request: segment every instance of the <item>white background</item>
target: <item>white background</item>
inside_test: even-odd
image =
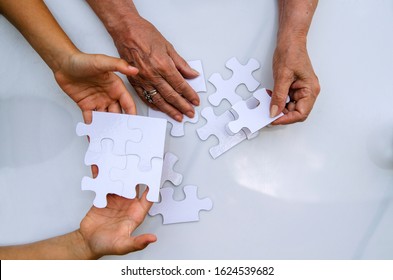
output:
[[[184,175],[183,185],[198,185],[200,197],[210,197],[215,205],[210,212],[200,212],[200,222],[163,226],[161,216],[148,217],[138,231],[157,234],[158,241],[143,251],[116,258],[133,259],[393,259],[393,111],[391,107],[393,100],[393,36],[393,0],[320,1],[308,38],[309,53],[322,87],[321,93],[307,122],[282,127],[264,128],[258,138],[244,142],[214,161],[207,150],[218,141],[211,137],[205,143],[196,136],[195,129],[205,124],[203,117],[196,125],[186,125],[186,136],[178,139],[167,137],[166,148],[180,157],[175,169]],[[79,108],[59,89],[50,70],[13,26],[0,15],[0,245],[26,243],[73,231],[93,203],[94,193],[80,190],[81,177],[90,174],[90,169],[82,163],[87,145],[86,138],[75,136],[75,126],[82,118]],[[271,64],[277,28],[277,5],[275,0],[260,1],[250,0],[183,1],[179,0],[134,1],[141,14],[156,26],[186,60],[202,59],[206,78],[217,71],[228,79],[231,75],[224,63],[234,55],[244,64],[251,58],[257,59],[263,66],[253,74],[266,88],[273,88]],[[110,36],[85,1],[71,0],[67,1],[52,0],[45,1],[70,37],[82,51],[118,56]],[[208,105],[207,96],[214,92],[214,87],[208,83],[208,92],[200,94],[202,103],[197,112]],[[147,108],[135,96],[140,114],[146,114]],[[250,95],[243,86],[238,91],[244,98]],[[224,102],[216,112],[222,113],[230,105]],[[178,186],[175,196],[181,199],[182,191]]]

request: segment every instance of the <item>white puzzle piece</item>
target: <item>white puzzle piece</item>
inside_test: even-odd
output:
[[[89,135],[89,151],[99,152],[101,149],[101,140],[105,138],[116,139],[114,143],[113,152],[118,155],[125,155],[125,144],[129,141],[137,143],[141,141],[142,137],[142,131],[140,127],[128,128],[128,122],[130,115],[93,111],[92,120],[93,120],[91,124],[87,125],[83,123],[78,123],[76,129],[77,136]]]
[[[148,213],[152,216],[159,214],[163,215],[163,224],[168,224],[189,222],[198,221],[199,219],[199,211],[204,210],[208,211],[212,209],[213,205],[212,200],[209,198],[199,199],[197,193],[197,187],[192,185],[188,185],[183,188],[185,195],[185,199],[180,201],[173,200],[174,189],[170,187],[165,187],[160,190],[161,198],[161,202],[153,204],[153,205]]]
[[[218,106],[221,102],[224,99],[228,100],[232,106],[243,99],[236,93],[237,86],[244,84],[250,92],[255,91],[260,84],[253,76],[252,73],[261,67],[258,61],[254,59],[250,59],[246,65],[240,64],[238,60],[234,57],[226,62],[226,67],[233,71],[233,74],[231,78],[225,81],[219,73],[215,73],[209,78],[209,82],[213,84],[216,88],[216,92],[212,94],[208,97],[209,102],[214,106]]]
[[[248,104],[255,104],[255,102],[251,102],[243,101],[239,102],[232,106],[231,111],[234,115],[236,119],[233,121],[229,122],[227,127],[231,133],[237,133],[243,129],[247,129],[251,134],[256,132],[260,129],[269,124],[283,115],[282,113],[277,116],[273,118],[270,118],[270,104],[271,98],[267,92],[265,88],[255,91],[252,98],[256,98],[259,102],[258,106],[249,108]]]
[[[186,79],[186,80],[191,87],[197,92],[207,92],[205,78],[203,69],[202,62],[201,60],[195,60],[193,61],[188,61],[189,66],[195,70],[199,72],[199,76],[193,79]]]
[[[171,130],[170,134],[175,137],[180,137],[185,135],[185,129],[184,127],[186,122],[192,123],[194,124],[198,122],[199,118],[198,112],[195,109],[195,114],[193,118],[190,118],[185,115],[184,114],[182,122],[179,122],[171,118],[171,117],[164,113],[160,111],[155,110],[149,107],[148,109],[148,113],[149,117],[166,119],[171,125]]]
[[[113,181],[118,182],[120,181],[122,186],[122,196],[131,199],[135,198],[136,194],[136,190],[135,189],[138,184],[143,184],[148,186],[149,190],[147,196],[147,200],[154,202],[157,202],[159,199],[159,190],[161,186],[161,180],[163,165],[163,159],[157,158],[153,158],[151,161],[151,168],[148,170],[140,170],[138,167],[139,157],[135,155],[127,155],[126,158],[127,163],[124,169],[113,168],[110,173],[110,177]]]
[[[142,171],[145,171],[151,169],[151,162],[153,158],[163,159],[164,151],[165,140],[166,130],[166,120],[158,118],[153,118],[141,116],[130,115],[128,122],[128,127],[132,129],[138,128],[142,130],[143,135],[141,140],[138,142],[128,141],[126,144],[126,155],[138,155],[140,160],[138,166]]]
[[[248,138],[244,130],[232,135],[227,132],[226,126],[229,122],[234,120],[234,117],[230,111],[225,111],[221,116],[216,116],[214,112],[212,107],[208,107],[202,110],[201,115],[207,120],[206,124],[197,130],[197,134],[201,140],[206,140],[209,136],[213,135],[218,138],[219,144],[210,148],[209,152],[214,159],[230,149],[244,140]]]
[[[97,207],[100,208],[106,207],[107,203],[106,197],[108,193],[122,195],[123,189],[123,185],[119,182],[115,182],[111,180],[110,176],[110,171],[113,167],[118,168],[126,168],[126,160],[125,156],[121,156],[113,154],[112,151],[114,143],[111,139],[103,139],[101,143],[102,150],[98,152],[87,151],[85,157],[85,165],[97,165],[99,170],[97,178],[83,177],[81,185],[82,190],[87,190],[94,191],[96,194],[93,204]]]
[[[165,182],[168,181],[172,182],[175,186],[176,186],[180,185],[183,179],[183,176],[179,173],[174,171],[174,166],[178,160],[178,157],[172,153],[168,152],[164,154],[163,171],[162,169],[161,188]]]

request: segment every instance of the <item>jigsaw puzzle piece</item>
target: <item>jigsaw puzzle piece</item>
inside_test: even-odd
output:
[[[260,129],[269,124],[283,115],[282,113],[277,116],[273,118],[270,118],[270,104],[271,98],[267,92],[265,88],[257,90],[250,99],[254,98],[258,100],[259,105],[253,108],[249,108],[248,104],[255,104],[255,101],[242,101],[232,106],[231,111],[234,115],[236,119],[228,123],[227,127],[231,133],[237,133],[243,129],[247,129],[251,134],[256,132]]]
[[[98,152],[101,150],[101,140],[106,138],[113,139],[114,141],[113,153],[119,155],[125,155],[125,146],[127,142],[132,142],[137,143],[141,141],[142,137],[142,130],[138,127],[128,128],[128,119],[130,115],[93,111],[92,119],[92,123],[87,125],[83,123],[78,123],[76,129],[77,136],[89,135],[89,146],[88,150]]]
[[[234,120],[234,117],[230,111],[225,111],[221,116],[216,116],[214,112],[212,107],[208,107],[202,110],[201,115],[207,120],[206,124],[197,130],[197,134],[201,140],[205,140],[212,135],[218,137],[219,144],[210,148],[209,152],[214,159],[238,144],[247,138],[247,136],[243,130],[237,133],[232,135],[227,132],[226,126],[229,122]]]
[[[150,170],[142,170],[138,168],[139,162],[139,157],[136,155],[127,155],[126,158],[127,163],[124,169],[113,168],[110,173],[110,177],[113,181],[122,183],[122,189],[121,196],[131,199],[135,198],[136,194],[135,188],[139,184],[143,184],[148,186],[149,190],[147,196],[147,200],[154,202],[159,201],[159,190],[161,186],[161,181],[163,166],[163,159],[155,158],[151,159],[151,166]]]
[[[196,110],[193,118],[190,118],[185,115],[184,114],[182,122],[179,122],[171,118],[171,117],[164,113],[160,111],[155,110],[151,108],[148,108],[148,113],[149,117],[166,119],[171,125],[171,130],[170,134],[175,137],[180,137],[185,135],[185,131],[184,127],[186,122],[189,122],[194,124],[198,122],[199,118],[198,112]]]
[[[172,153],[168,152],[166,152],[164,158],[162,174],[161,183],[161,188],[165,182],[168,181],[172,182],[175,186],[176,186],[180,185],[183,179],[183,177],[181,174],[174,171],[174,166],[178,160],[178,157]]]
[[[226,62],[226,67],[230,69],[233,73],[230,79],[224,80],[219,73],[215,73],[209,78],[209,82],[213,84],[216,88],[216,92],[212,94],[208,97],[209,102],[214,106],[218,106],[221,102],[224,99],[228,100],[232,106],[243,99],[239,96],[236,92],[237,87],[242,84],[246,86],[249,91],[255,91],[260,84],[253,76],[252,73],[261,67],[258,61],[254,59],[249,60],[246,65],[242,65],[235,57]]]
[[[143,116],[129,115],[128,125],[129,129],[141,129],[143,135],[141,141],[137,142],[128,141],[126,144],[126,155],[135,155],[139,156],[139,164],[138,166],[140,170],[145,171],[149,170],[153,167],[151,162],[154,158],[163,159],[164,154],[164,150],[166,130],[167,121],[165,119],[145,117]]]
[[[188,61],[189,66],[195,70],[199,72],[199,76],[193,79],[186,79],[186,80],[191,87],[195,90],[195,92],[207,92],[205,78],[203,69],[202,62],[201,60],[195,60],[193,61]]]
[[[93,204],[97,207],[100,208],[106,207],[107,203],[106,197],[108,193],[114,193],[112,194],[122,195],[122,191],[123,185],[119,182],[115,182],[111,180],[110,176],[110,171],[112,167],[121,168],[125,168],[126,164],[126,158],[123,156],[119,156],[112,153],[112,151],[114,144],[112,140],[108,139],[102,139],[101,144],[102,150],[99,152],[87,151],[85,157],[85,165],[97,165],[99,170],[98,175],[95,179],[86,176],[82,178],[81,187],[82,190],[87,190],[94,191],[96,194]]]
[[[183,188],[185,195],[185,199],[180,201],[173,200],[173,196],[174,190],[170,187],[163,188],[160,190],[161,198],[161,202],[153,204],[149,212],[150,216],[161,214],[163,218],[163,224],[168,224],[189,222],[198,221],[199,219],[199,211],[204,210],[208,211],[212,209],[213,205],[212,200],[209,198],[199,199],[197,193],[197,187],[192,185],[188,185]]]

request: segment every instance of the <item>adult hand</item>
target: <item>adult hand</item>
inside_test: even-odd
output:
[[[272,123],[274,125],[289,124],[306,120],[312,109],[320,90],[319,80],[315,74],[309,58],[305,44],[298,44],[290,44],[283,46],[278,46],[275,51],[273,59],[273,68],[274,86],[271,103],[271,115],[274,116],[283,111],[284,115]],[[286,104],[286,100],[289,95],[291,101]]]
[[[135,67],[130,66],[127,62],[119,58],[110,57],[105,55],[90,55],[79,52],[70,56],[61,64],[59,68],[54,70],[55,79],[61,88],[75,101],[82,111],[83,116],[85,123],[91,123],[92,119],[92,110],[119,113],[123,111],[128,114],[136,114],[136,106],[130,94],[127,90],[122,80],[113,72],[116,71],[129,76],[137,75],[138,71]]]
[[[142,100],[149,106],[154,109],[162,111],[177,121],[181,121],[184,114],[191,118],[195,115],[193,105],[198,106],[200,102],[198,95],[189,85],[184,78],[195,78],[200,74],[191,68],[183,58],[176,52],[174,48],[160,33],[152,24],[138,15],[133,14],[130,18],[130,25],[110,31],[121,57],[131,64],[139,69],[139,73],[134,76],[129,76],[128,79]],[[144,90],[148,91],[155,90],[158,93],[153,95],[150,104],[144,95]]]
[[[79,232],[85,242],[85,249],[89,258],[95,259],[107,255],[122,255],[143,249],[151,243],[156,242],[156,236],[152,234],[144,234],[136,236],[131,236],[134,231],[143,221],[153,202],[146,201],[147,190],[146,189],[141,198],[136,197],[132,200],[111,194],[107,196],[107,208],[100,208],[92,207],[81,222]]]

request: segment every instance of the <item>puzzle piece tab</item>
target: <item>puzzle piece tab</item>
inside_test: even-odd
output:
[[[212,94],[208,97],[209,102],[214,106],[218,106],[223,99],[227,99],[232,106],[243,99],[236,93],[237,86],[244,84],[250,92],[255,91],[260,84],[253,76],[252,73],[261,67],[258,61],[254,59],[250,59],[246,65],[242,65],[235,57],[226,62],[226,67],[233,71],[233,74],[231,78],[225,81],[219,73],[215,73],[209,78],[209,82],[213,84],[216,88],[216,92]]]
[[[154,202],[159,201],[159,190],[161,186],[161,181],[163,165],[163,159],[157,158],[153,158],[151,161],[151,168],[148,170],[142,170],[138,168],[139,157],[135,155],[126,155],[126,162],[127,160],[126,168],[122,169],[117,168],[113,168],[110,173],[110,177],[113,181],[118,182],[120,181],[122,186],[122,191],[121,196],[131,199],[135,198],[136,194],[135,188],[139,184],[143,184],[148,186],[149,190],[147,196],[147,200]]]
[[[166,130],[166,120],[158,118],[153,118],[141,116],[130,115],[128,121],[128,127],[132,129],[141,129],[143,134],[141,141],[138,142],[128,141],[125,146],[126,155],[138,155],[140,160],[139,161],[138,168],[143,171],[151,170],[152,166],[151,161],[155,158],[163,159],[164,154],[164,150]]]
[[[78,136],[88,135],[90,141],[88,151],[99,152],[101,149],[101,141],[106,138],[112,139],[114,140],[113,153],[119,155],[124,155],[126,151],[125,148],[126,143],[130,141],[136,143],[140,142],[142,139],[142,131],[140,127],[129,127],[128,123],[130,115],[93,111],[92,118],[92,123],[87,125],[83,123],[77,123],[76,132]]]
[[[186,122],[189,122],[194,124],[198,122],[199,118],[198,113],[196,110],[193,118],[190,118],[185,115],[184,114],[182,122],[179,122],[173,119],[166,114],[160,111],[155,110],[149,107],[148,109],[148,113],[149,117],[166,119],[171,125],[172,126],[170,134],[175,137],[180,137],[185,135],[185,131],[184,127]]]
[[[189,66],[195,70],[199,72],[199,76],[193,79],[186,79],[186,80],[191,87],[197,92],[207,92],[205,78],[203,69],[202,62],[201,60],[195,60],[193,61],[188,61]]]
[[[178,157],[172,153],[168,152],[166,152],[164,158],[162,174],[161,183],[161,188],[165,182],[168,181],[172,182],[175,186],[176,186],[180,185],[183,179],[183,177],[181,174],[174,171],[174,166],[178,160]]]
[[[252,134],[256,132],[260,129],[269,124],[283,115],[282,113],[277,116],[273,118],[270,118],[270,104],[271,98],[267,92],[265,88],[257,90],[250,99],[254,98],[258,100],[259,104],[255,107],[249,107],[254,106],[257,102],[250,100],[245,101],[241,101],[232,106],[231,111],[234,115],[236,119],[228,123],[227,127],[231,133],[237,133],[243,129],[247,129],[248,132]]]
[[[199,211],[204,210],[208,211],[212,209],[213,205],[212,200],[209,198],[199,199],[197,193],[197,187],[192,185],[188,185],[183,188],[185,195],[185,199],[180,201],[173,200],[173,194],[174,192],[173,188],[169,187],[162,188],[160,191],[161,197],[161,202],[153,204],[148,214],[152,216],[159,214],[163,215],[163,224],[168,224],[188,222],[199,221]]]
[[[85,157],[85,165],[97,165],[99,170],[98,176],[94,179],[87,176],[83,177],[81,185],[82,190],[87,190],[94,191],[96,194],[93,204],[97,207],[100,208],[106,207],[107,203],[106,197],[108,193],[116,194],[121,196],[123,192],[123,186],[120,182],[116,182],[112,181],[109,175],[112,168],[126,168],[126,160],[125,156],[119,156],[112,153],[114,142],[110,139],[103,139],[101,143],[102,150],[99,152],[87,151]]]
[[[219,144],[210,148],[209,152],[214,159],[238,144],[247,138],[246,132],[242,131],[235,134],[229,134],[227,131],[226,126],[229,122],[234,120],[234,117],[230,111],[225,111],[221,116],[216,116],[214,112],[212,107],[208,107],[202,110],[201,115],[208,121],[205,125],[197,129],[197,134],[201,140],[206,140],[209,136],[213,135],[218,138]]]

